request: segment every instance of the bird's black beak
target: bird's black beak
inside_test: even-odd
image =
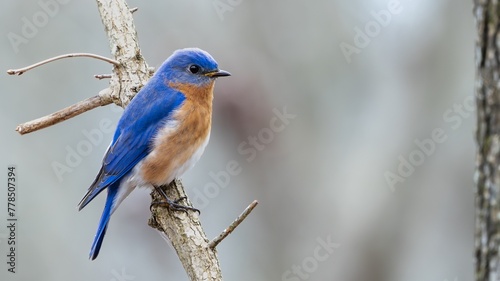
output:
[[[207,76],[212,78],[221,77],[230,76],[232,75],[228,72],[223,70],[218,70],[216,71],[210,72],[205,74],[205,76]]]

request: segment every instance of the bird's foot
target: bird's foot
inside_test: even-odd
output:
[[[169,199],[165,193],[161,188],[155,187],[155,188],[158,192],[165,200],[163,201],[153,201],[150,205],[150,211],[153,206],[165,206],[175,211],[183,211],[187,213],[189,211],[187,210],[198,212],[198,214],[201,214],[200,210],[196,209],[196,208],[179,204],[180,201],[187,199],[187,197],[186,196],[173,200]]]

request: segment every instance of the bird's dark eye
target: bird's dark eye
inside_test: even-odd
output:
[[[189,67],[189,71],[194,74],[198,73],[200,70],[201,69],[200,66],[196,65],[190,65]]]

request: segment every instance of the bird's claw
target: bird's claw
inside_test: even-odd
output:
[[[183,211],[187,213],[189,211],[187,210],[195,211],[199,214],[201,213],[200,210],[193,207],[183,205],[178,203],[180,201],[186,199],[186,197],[183,197],[173,201],[168,199],[164,201],[153,201],[150,205],[150,210],[151,210],[153,206],[165,206],[175,211]]]
[[[175,211],[182,211],[188,213],[188,210],[198,212],[199,216],[201,214],[200,210],[193,207],[187,206],[178,203],[181,201],[187,199],[186,195],[175,200],[173,200],[169,199],[162,189],[158,188],[156,189],[165,200],[163,201],[153,201],[150,205],[150,212],[153,206],[165,206]]]

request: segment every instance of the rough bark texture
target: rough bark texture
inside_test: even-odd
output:
[[[222,280],[222,276],[216,251],[208,246],[209,241],[206,236],[200,223],[198,213],[193,211],[170,211],[167,209],[153,206],[152,208],[152,216],[149,221],[149,225],[166,234],[176,251],[191,280]],[[169,186],[163,187],[168,197],[172,199],[176,199],[186,197],[186,195],[179,180],[175,180]],[[161,201],[164,199],[156,192],[151,192],[152,201]],[[193,207],[188,198],[180,202],[191,207]]]
[[[152,74],[141,54],[132,15],[125,0],[96,0],[101,17],[110,43],[111,51],[115,59],[120,62],[120,66],[114,67],[109,89],[113,102],[124,107],[126,106]],[[206,237],[196,212],[187,212],[171,211],[167,208],[154,206],[152,210],[152,217],[149,224],[167,235],[176,251],[190,279],[194,281],[205,280],[223,280],[216,251],[207,247],[209,241]],[[177,180],[167,187],[163,187],[170,199],[176,199],[186,196],[181,182]],[[156,201],[162,200],[156,192],[152,192],[152,198]],[[182,203],[192,206],[190,201],[186,199]],[[165,246],[165,250],[170,249]]]
[[[114,67],[112,76],[110,82],[111,97],[114,103],[125,107],[140,89],[153,74],[149,69],[147,64],[141,54],[138,42],[137,34],[133,20],[132,14],[124,0],[115,1],[105,0],[97,0],[97,4],[103,25],[104,25],[107,36],[109,40],[111,52],[114,57],[121,65]]]
[[[499,70],[500,62],[500,6],[497,0],[475,0],[474,13],[476,20],[478,35],[476,45],[476,65],[477,69],[476,78],[477,125],[476,134],[477,148],[476,171],[475,177],[476,183],[476,217],[475,240],[475,268],[476,280],[486,280],[493,281],[500,280],[499,254],[500,240],[500,217],[499,200],[500,174],[499,170],[500,158],[500,116],[499,112],[500,100],[500,74]]]

